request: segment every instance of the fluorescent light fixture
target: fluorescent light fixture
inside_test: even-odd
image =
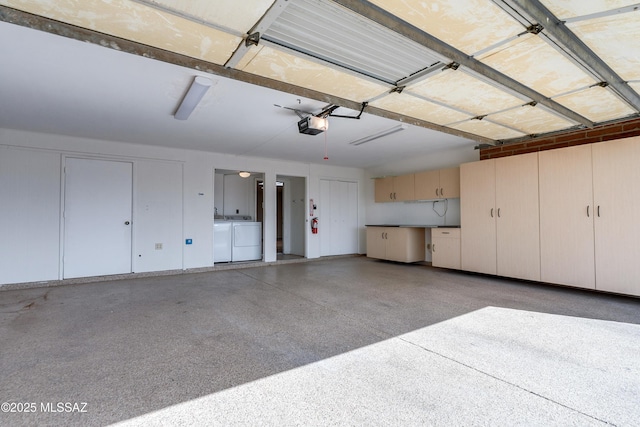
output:
[[[362,138],[348,143],[351,145],[357,146],[395,133],[406,129],[408,125],[402,124],[396,126]]]
[[[184,97],[179,107],[173,116],[179,120],[186,120],[194,110],[212,84],[211,80],[205,77],[200,76],[196,76],[193,81],[188,91]]]
[[[251,175],[250,172],[245,171],[241,171],[240,173],[239,171],[239,176],[243,178],[247,178]]]

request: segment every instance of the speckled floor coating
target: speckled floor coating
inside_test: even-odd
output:
[[[295,425],[630,425],[640,424],[640,299],[462,273],[423,266],[382,262],[360,257],[336,259],[189,274],[112,281],[0,292],[0,401],[21,412],[0,412],[0,425]]]

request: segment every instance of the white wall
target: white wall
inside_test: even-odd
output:
[[[2,208],[2,238],[0,242],[0,284],[60,279],[61,217],[60,205],[62,182],[61,159],[63,155],[112,159],[125,159],[134,163],[134,172],[140,180],[139,187],[134,188],[134,223],[138,226],[139,220],[156,224],[171,216],[175,217],[176,183],[156,180],[168,167],[176,180],[174,163],[182,166],[182,219],[179,227],[175,224],[156,233],[152,227],[143,228],[140,233],[134,233],[134,271],[165,270],[180,265],[184,269],[213,266],[214,169],[249,170],[263,173],[265,184],[265,221],[264,226],[265,248],[264,261],[276,261],[276,175],[306,177],[307,195],[320,203],[319,179],[339,179],[358,183],[359,225],[361,232],[360,252],[364,251],[364,219],[365,194],[362,190],[368,182],[362,169],[346,168],[175,149],[12,130],[0,128],[0,204]],[[305,225],[307,258],[320,257],[319,235],[312,235]],[[142,249],[147,250],[164,241],[169,242],[166,253],[145,252],[149,257],[137,257]],[[170,191],[156,199],[154,193],[162,192],[165,184],[169,185]],[[180,250],[176,250],[176,237],[180,233]],[[171,205],[166,211],[158,206],[165,203]],[[185,245],[186,238],[192,239],[192,245]],[[143,211],[146,205],[150,206],[150,211]]]

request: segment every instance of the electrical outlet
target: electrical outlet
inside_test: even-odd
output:
[[[155,249],[158,250],[162,250],[163,248],[163,244],[161,243],[156,243],[155,245]]]

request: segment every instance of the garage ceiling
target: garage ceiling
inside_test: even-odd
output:
[[[1,0],[3,20],[126,51],[261,86],[295,96],[272,98],[286,108],[301,108],[303,102],[318,111],[328,104],[339,105],[338,114],[354,114],[365,104],[365,114],[402,122],[454,136],[451,145],[472,141],[491,144],[513,142],[542,135],[638,117],[640,103],[640,3],[622,0],[443,0],[424,2],[405,0],[258,0],[238,2],[234,0],[109,0],[60,0],[55,2],[40,0]],[[329,117],[331,126],[340,122],[339,127],[354,126],[352,121]],[[371,131],[390,126],[380,122],[366,127]]]

